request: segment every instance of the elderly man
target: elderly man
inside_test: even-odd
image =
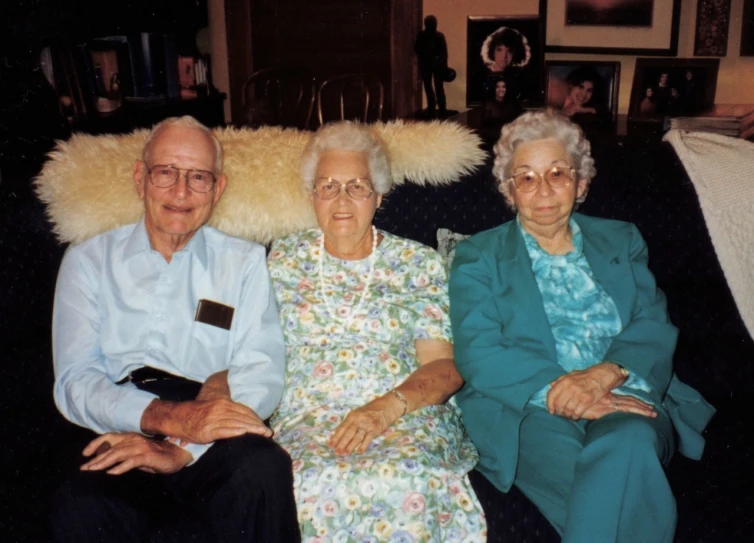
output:
[[[62,484],[52,508],[53,532],[58,541],[155,541],[184,530],[203,541],[299,541],[289,456],[270,439],[272,431],[262,421],[271,415],[281,397],[284,371],[283,337],[262,247],[224,234],[205,225],[226,186],[220,143],[208,129],[190,117],[165,120],[154,128],[132,172],[138,196],[145,204],[145,216],[137,223],[105,233],[67,250],[58,276],[53,319],[53,334],[56,404],[66,418],[101,435],[84,447],[85,463]],[[229,387],[231,399],[216,390]]]

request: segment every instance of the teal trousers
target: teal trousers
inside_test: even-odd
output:
[[[670,459],[675,447],[672,424],[664,412],[654,419],[626,413],[611,414],[595,421],[573,421],[552,415],[540,408],[530,408],[521,423],[519,458],[514,484],[537,506],[560,534],[564,543],[607,542],[672,542],[677,518],[675,501],[664,471],[664,466]]]

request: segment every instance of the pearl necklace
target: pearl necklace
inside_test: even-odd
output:
[[[344,322],[344,330],[349,330],[354,316],[362,311],[373,277],[375,264],[377,256],[377,246],[378,234],[374,225],[372,225],[372,245],[371,252],[369,256],[369,272],[361,296],[357,305],[352,308]],[[324,232],[321,237],[319,246],[320,252],[318,265],[319,277],[320,294],[325,303],[328,315],[334,320],[339,318],[337,314],[332,307],[330,300],[325,291],[324,265],[325,253]]]

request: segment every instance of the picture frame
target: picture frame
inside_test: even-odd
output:
[[[621,26],[652,27],[654,0],[614,0],[610,2],[589,0],[565,0],[565,26],[573,25],[584,26]]]
[[[544,96],[543,77],[544,57],[541,20],[539,16],[473,16],[467,18],[467,63],[466,102],[468,107],[485,106],[485,111],[496,113],[505,118],[513,116],[524,107],[543,105]],[[504,85],[505,89],[503,98],[499,99],[500,89]]]
[[[754,56],[754,0],[744,0],[741,34],[740,56]]]
[[[545,106],[560,111],[579,124],[613,123],[617,121],[621,63],[616,61],[576,61],[553,60],[545,62]]]
[[[539,11],[543,19],[544,48],[545,52],[593,54],[646,56],[675,56],[678,52],[681,0],[654,0],[651,27],[639,26],[566,25],[566,0],[540,0]],[[623,0],[629,2],[633,0]]]
[[[648,121],[661,123],[665,116],[692,116],[700,114],[714,105],[720,59],[677,58],[658,59],[637,57],[629,107],[629,121]]]
[[[698,0],[694,47],[694,56],[726,56],[727,52],[728,33],[730,20],[731,0]]]

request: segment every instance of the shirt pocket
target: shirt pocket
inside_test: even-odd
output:
[[[187,345],[188,349],[186,353],[187,358],[193,362],[192,366],[199,367],[209,367],[218,370],[227,367],[227,362],[230,339],[230,331],[225,329],[197,321],[193,321],[190,330],[190,335]]]

